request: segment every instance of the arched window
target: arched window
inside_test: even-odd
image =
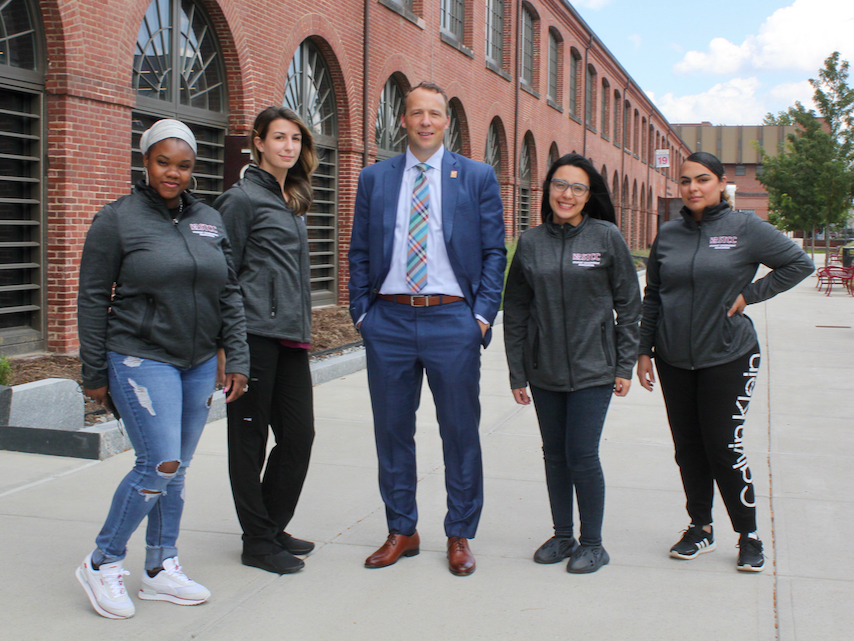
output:
[[[520,232],[530,228],[531,220],[531,183],[532,179],[531,162],[531,137],[529,132],[524,138],[521,150],[519,164],[519,196],[517,216]]]
[[[613,134],[613,145],[620,147],[622,144],[623,129],[622,126],[623,121],[622,114],[623,104],[620,92],[615,89],[614,94],[613,109],[614,113]]]
[[[376,118],[376,142],[378,149],[377,160],[387,159],[405,151],[406,145],[406,131],[401,126],[401,118],[404,112],[403,92],[398,82],[391,76],[385,84],[381,95]]]
[[[486,147],[484,158],[486,163],[490,165],[494,170],[496,177],[500,180],[502,171],[501,150],[501,139],[499,127],[499,122],[496,117],[489,126]]]
[[[553,165],[560,157],[558,149],[556,142],[553,142],[549,149],[549,153],[547,161],[547,172]]]
[[[561,55],[562,43],[562,39],[559,33],[554,29],[549,29],[549,36],[548,78],[547,96],[555,106],[560,107],[560,87],[559,70],[562,65]]]
[[[450,119],[449,128],[445,131],[444,144],[447,149],[455,153],[462,154],[463,150],[461,127],[459,116],[454,101],[449,102],[449,113]]]
[[[581,61],[581,56],[575,48],[571,48],[571,56],[569,94],[569,111],[570,115],[579,118],[579,113],[578,109],[579,101],[579,95],[578,94],[580,85]]]
[[[228,102],[226,88],[226,79],[219,43],[213,26],[200,4],[194,0],[153,0],[147,10],[138,32],[132,81],[137,94],[137,104],[133,114],[132,133],[132,180],[142,179],[142,155],[139,149],[139,139],[143,131],[161,118],[174,118],[187,123],[197,139],[198,149],[194,174],[197,180],[195,195],[211,203],[223,190],[224,140],[227,124]]]
[[[601,82],[601,94],[602,98],[601,119],[601,134],[603,138],[608,138],[610,134],[610,85],[607,79],[603,78]]]
[[[521,71],[522,77],[522,81],[531,87],[535,86],[535,65],[534,57],[536,32],[535,28],[536,18],[532,8],[528,5],[523,5],[522,10],[522,67]]]
[[[592,64],[588,64],[586,72],[585,95],[585,125],[591,128],[595,128],[596,124],[596,95],[597,73],[595,68]]]
[[[4,354],[42,349],[45,332],[44,297],[46,258],[43,248],[44,218],[44,149],[45,124],[43,31],[37,4],[28,0],[8,0],[0,5],[0,138],[0,338]]]
[[[624,129],[623,138],[623,145],[625,149],[631,149],[632,140],[631,131],[632,124],[631,117],[632,110],[631,103],[627,100],[624,101],[623,122]]]
[[[504,0],[488,0],[486,14],[486,57],[495,63],[499,68],[503,68],[504,7]]]
[[[337,298],[337,237],[338,129],[335,96],[330,72],[318,47],[311,40],[305,40],[296,50],[289,66],[284,95],[283,104],[297,113],[303,120],[312,132],[320,163],[312,178],[313,204],[306,216],[311,266],[312,305],[333,304]]]

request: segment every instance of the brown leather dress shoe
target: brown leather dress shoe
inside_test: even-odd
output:
[[[395,533],[390,533],[385,543],[373,554],[366,559],[365,564],[365,568],[380,568],[389,566],[397,562],[401,556],[411,557],[419,554],[420,550],[420,537],[416,531],[413,535],[409,536],[402,535]]]
[[[448,550],[449,568],[452,574],[459,576],[466,576],[472,574],[475,570],[476,566],[475,559],[469,547],[467,539],[460,537],[449,537],[447,545]]]

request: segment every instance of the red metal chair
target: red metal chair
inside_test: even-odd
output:
[[[840,284],[844,286],[849,294],[854,296],[854,285],[851,284],[854,279],[854,266],[850,267],[832,266],[834,265],[821,268],[816,272],[817,278],[817,288],[821,291],[823,286],[827,285],[826,295],[830,295],[833,284]]]

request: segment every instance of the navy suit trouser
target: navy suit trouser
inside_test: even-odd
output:
[[[416,486],[415,415],[419,405],[424,371],[433,395],[443,447],[448,510],[445,520],[446,535],[474,538],[483,505],[483,477],[481,451],[478,431],[480,418],[479,392],[481,329],[468,304],[463,301],[435,306],[418,308],[379,299],[369,309],[360,326],[366,349],[368,378],[373,410],[381,495],[385,504],[389,531],[409,536],[415,532],[417,523]]]

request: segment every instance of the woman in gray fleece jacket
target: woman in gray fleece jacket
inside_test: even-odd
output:
[[[123,584],[126,544],[141,522],[147,519],[145,564],[138,598],[193,606],[210,598],[209,590],[184,575],[176,551],[184,500],[185,475],[205,425],[216,382],[218,341],[227,355],[223,378],[228,391],[227,403],[236,400],[245,390],[249,368],[243,308],[221,215],[186,192],[192,178],[197,146],[190,128],[178,121],[167,119],[156,122],[140,139],[146,178],[130,194],[104,206],[96,215],[86,238],[81,260],[78,299],[78,323],[84,394],[105,405],[112,400],[121,415],[136,456],[135,465],[116,489],[107,518],[95,541],[96,549],[88,555],[75,573],[96,612],[109,619],[131,618],[136,610]]]
[[[247,167],[243,178],[214,202],[228,230],[245,309],[251,369],[248,393],[227,408],[229,469],[236,510],[243,532],[242,563],[280,574],[298,572],[305,564],[297,555],[309,554],[315,545],[284,532],[294,513],[308,469],[314,434],[312,386],[308,355],[311,334],[311,272],[308,234],[305,217],[312,200],[311,175],[318,163],[311,133],[292,110],[282,107],[268,107],[256,117],[249,142],[255,164]],[[272,429],[276,444],[267,456],[268,429]]]
[[[663,224],[653,245],[648,264],[637,375],[642,386],[651,392],[655,382],[651,360],[655,356],[691,521],[680,540],[670,550],[671,557],[688,560],[715,548],[712,524],[712,503],[716,481],[735,531],[740,534],[737,570],[757,572],[764,568],[763,546],[757,535],[754,489],[745,453],[743,427],[759,368],[760,351],[752,321],[743,313],[746,305],[763,301],[796,285],[815,269],[807,255],[789,239],[754,214],[733,211],[726,200],[724,167],[716,157],[704,151],[690,155],[681,168],[680,190],[683,201],[682,218]],[[772,269],[765,277],[753,281],[760,263]]]
[[[511,386],[517,404],[531,403],[525,387],[530,386],[543,440],[546,476],[555,534],[536,551],[533,559],[539,563],[556,563],[569,556],[568,573],[592,573],[610,561],[601,539],[605,489],[599,457],[599,443],[611,395],[626,396],[637,354],[640,295],[636,271],[628,248],[615,223],[615,214],[604,180],[587,159],[575,153],[560,158],[549,170],[543,187],[542,224],[521,234],[507,280],[504,302],[504,331]],[[579,543],[573,538],[573,492],[577,495],[581,524]]]

